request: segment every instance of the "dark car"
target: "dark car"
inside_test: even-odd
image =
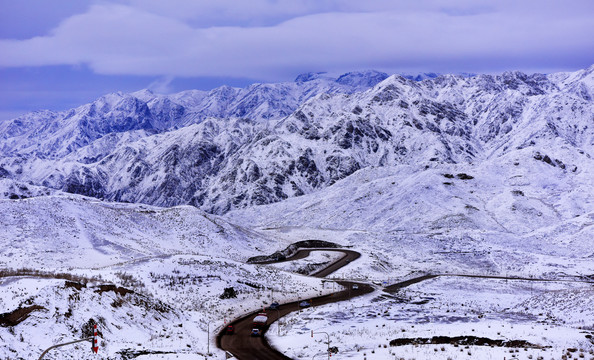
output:
[[[228,325],[226,328],[226,334],[230,335],[234,334],[234,326],[232,325]]]
[[[278,302],[275,302],[271,303],[268,307],[268,309],[273,310],[279,309],[280,305]]]
[[[254,337],[258,337],[261,336],[261,330],[257,328],[253,328],[250,334],[250,336]]]

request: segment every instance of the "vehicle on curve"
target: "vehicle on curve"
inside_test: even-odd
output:
[[[304,300],[299,303],[300,308],[301,307],[309,307],[311,306],[311,302],[306,300]]]
[[[267,326],[268,318],[267,314],[263,312],[261,313],[259,313],[253,320],[253,328],[258,329],[263,329]]]
[[[258,337],[261,336],[261,330],[258,328],[253,328],[250,334],[250,336],[254,337]]]
[[[232,325],[228,325],[225,330],[225,333],[229,335],[233,335],[234,333],[234,326]]]
[[[280,305],[278,302],[274,302],[272,303],[266,308],[271,310],[275,310],[279,309]]]

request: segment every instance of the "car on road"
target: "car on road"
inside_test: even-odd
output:
[[[256,329],[262,329],[266,327],[268,323],[268,317],[266,313],[264,312],[260,312],[253,320],[253,328]]]
[[[357,284],[354,284],[352,287],[353,290],[358,290],[359,288]]]
[[[233,335],[234,333],[234,326],[232,325],[228,325],[225,330],[225,333],[229,335]]]
[[[280,305],[278,302],[274,302],[272,303],[266,308],[271,310],[275,310],[279,309]]]
[[[302,301],[299,304],[300,307],[307,307],[311,306],[311,302],[306,300]]]
[[[250,336],[254,337],[258,337],[261,336],[261,330],[257,328],[253,328],[250,334]]]

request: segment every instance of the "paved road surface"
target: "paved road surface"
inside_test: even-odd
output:
[[[517,277],[513,276],[509,277],[496,275],[482,275],[460,274],[428,274],[397,283],[391,285],[384,288],[383,291],[390,293],[396,293],[399,289],[427,280],[439,277],[461,277],[485,279],[508,280],[540,282],[560,282],[583,283],[594,283],[593,281],[585,280],[559,279],[547,279],[537,278]]]
[[[264,337],[251,337],[252,321],[258,312],[255,312],[236,320],[231,323],[235,328],[235,335],[227,335],[220,333],[217,338],[217,345],[218,347],[231,353],[237,358],[242,360],[275,359],[290,359],[281,353],[271,348]],[[312,306],[316,306],[341,301],[347,300],[353,297],[369,293],[374,290],[370,285],[359,283],[359,290],[350,290],[355,283],[346,281],[338,281],[338,283],[346,287],[346,290],[324,296],[312,298]],[[327,249],[317,249],[324,251],[335,251],[344,253],[346,255],[335,262],[312,276],[322,278],[332,273],[356,259],[360,257],[360,254],[351,250]],[[278,311],[274,310],[268,310],[269,323],[276,321],[281,317],[291,312],[299,310],[298,302],[291,302],[280,306]],[[283,261],[290,261],[307,257],[313,249],[299,250],[295,255]]]
[[[399,289],[430,279],[434,278],[439,276],[440,275],[436,275],[428,274],[429,275],[425,275],[404,281],[388,286],[384,288],[384,291],[390,293],[394,293],[398,291]]]

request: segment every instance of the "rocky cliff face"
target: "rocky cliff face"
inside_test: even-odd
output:
[[[114,94],[65,113],[35,113],[1,124],[3,158],[0,164],[0,176],[105,199],[163,205],[191,204],[213,213],[224,213],[232,209],[281,201],[325,188],[363,168],[408,164],[429,168],[439,164],[477,164],[505,156],[529,156],[568,171],[579,171],[573,158],[576,153],[588,158],[594,151],[592,124],[594,120],[594,66],[578,72],[548,75],[528,75],[517,72],[469,77],[447,75],[416,81],[396,75],[389,77],[377,72],[350,73],[331,80],[323,74],[308,74],[298,77],[294,83],[256,84],[244,89],[222,87],[209,92],[192,91],[166,96],[145,91],[132,94]]]

